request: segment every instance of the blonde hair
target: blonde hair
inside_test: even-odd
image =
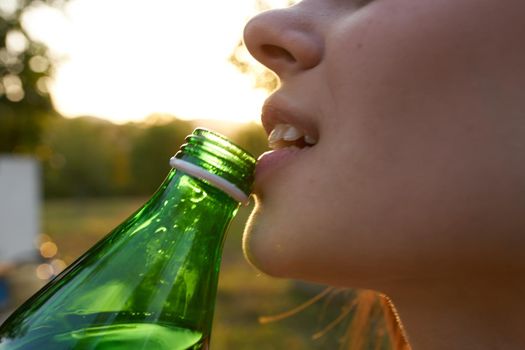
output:
[[[328,287],[312,298],[295,308],[277,315],[260,317],[259,322],[263,324],[278,321],[292,316],[302,311],[317,302],[325,298],[329,300],[338,295],[344,294],[345,300],[338,316],[330,322],[320,331],[313,334],[311,339],[318,339],[325,336],[334,328],[346,320],[347,324],[344,334],[340,340],[340,350],[353,350],[370,349],[377,350],[384,349],[385,342],[389,344],[389,349],[396,350],[407,350],[411,349],[399,318],[392,302],[386,295],[370,290],[362,290]]]
[[[380,349],[381,343],[380,339],[386,336],[389,340],[392,349],[399,350],[411,350],[410,346],[408,342],[400,320],[393,304],[387,296],[370,290],[357,291],[357,296],[352,302],[352,307],[355,307],[355,311],[354,316],[348,327],[348,350],[367,349],[372,348],[370,342],[375,345],[373,349]],[[382,320],[382,326],[375,329],[369,329],[374,320]]]

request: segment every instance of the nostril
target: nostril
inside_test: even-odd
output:
[[[263,54],[270,58],[275,59],[283,59],[290,63],[294,63],[297,61],[293,55],[290,52],[283,48],[275,45],[266,44],[261,46],[261,47]]]

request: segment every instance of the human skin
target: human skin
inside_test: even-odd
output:
[[[319,143],[256,175],[255,194],[256,204],[243,239],[246,256],[257,268],[273,276],[294,278],[340,286],[374,289],[392,297],[414,349],[525,349],[523,326],[525,281],[525,127],[525,2],[516,0],[383,0],[369,1],[331,0],[305,0],[292,7],[262,13],[251,20],[245,27],[245,44],[253,56],[277,74],[282,84],[266,103],[263,124],[269,133],[276,121],[294,120],[298,127],[315,134]]]

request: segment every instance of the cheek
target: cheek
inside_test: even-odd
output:
[[[352,110],[375,109],[393,113],[409,104],[417,103],[424,96],[436,96],[466,79],[479,77],[485,66],[489,57],[500,51],[495,47],[491,47],[486,39],[495,37],[481,18],[471,23],[465,20],[464,12],[471,12],[476,9],[475,4],[464,1],[459,5],[452,1],[447,2],[426,0],[416,2],[405,0],[398,1],[382,1],[374,2],[357,14],[336,22],[326,41],[325,64],[331,89],[335,96],[334,100],[347,103]],[[491,23],[491,16],[486,16],[487,23]],[[473,12],[481,16],[487,14]]]
[[[264,193],[264,202],[258,202],[245,232],[244,247],[248,259],[259,269],[273,276],[298,278],[324,283],[382,290],[381,281],[397,278],[422,278],[460,270],[457,266],[482,266],[489,263],[489,257],[509,250],[501,244],[501,228],[505,226],[506,215],[516,215],[515,186],[524,175],[513,172],[510,160],[501,155],[510,154],[501,145],[500,138],[491,136],[495,133],[495,125],[484,125],[481,119],[476,120],[477,131],[452,120],[445,120],[444,126],[436,122],[444,119],[430,117],[424,123],[399,119],[378,121],[379,127],[372,127],[370,123],[352,127],[341,122],[341,132],[333,130],[330,143],[320,144],[315,156],[284,171]]]
[[[345,207],[346,213],[331,220],[346,222],[347,241],[339,245],[328,236],[327,241],[334,245],[333,257],[347,253],[347,276],[359,279],[366,274],[374,278],[386,278],[397,276],[424,278],[451,271],[461,274],[473,269],[480,271],[497,261],[505,261],[505,251],[511,256],[517,252],[509,243],[523,227],[524,222],[518,223],[508,219],[522,217],[519,212],[524,210],[521,191],[524,166],[519,165],[516,152],[512,150],[512,142],[507,144],[501,140],[518,139],[491,121],[480,117],[472,121],[476,128],[462,125],[465,119],[460,115],[450,120],[444,117],[429,115],[424,124],[399,118],[392,122],[383,120],[380,128],[356,128],[354,150],[345,162],[334,157],[333,164],[347,164],[340,169],[337,191],[332,192],[332,199]],[[344,136],[341,132],[337,139],[342,141]]]

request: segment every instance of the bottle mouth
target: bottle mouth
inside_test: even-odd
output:
[[[247,203],[253,182],[256,159],[251,154],[222,135],[204,128],[197,128],[185,139],[186,143],[182,145],[179,151],[170,159],[170,165],[187,173],[198,178],[205,180],[222,190],[241,203]]]
[[[200,167],[186,161],[172,157],[170,160],[170,165],[174,168],[183,171],[188,174],[199,179],[207,181],[227,194],[237,201],[245,205],[247,205],[249,201],[249,195],[245,193],[232,183],[214,174],[207,171]]]

